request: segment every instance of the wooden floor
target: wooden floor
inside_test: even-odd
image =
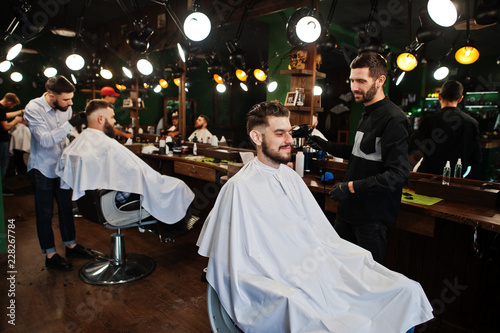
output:
[[[83,283],[78,276],[78,269],[88,261],[84,259],[71,259],[73,270],[68,272],[48,270],[44,267],[44,256],[40,251],[36,230],[34,214],[34,200],[25,177],[16,177],[16,179],[7,178],[6,183],[9,188],[15,189],[16,195],[11,197],[4,197],[5,219],[15,219],[16,251],[15,301],[16,307],[15,326],[9,325],[5,315],[0,321],[0,332],[95,332],[210,332],[206,303],[206,283],[201,281],[202,270],[207,264],[207,259],[197,254],[196,241],[203,222],[199,221],[189,233],[177,239],[175,243],[162,243],[152,234],[139,232],[136,228],[124,229],[126,249],[127,253],[137,253],[150,255],[156,262],[156,269],[152,274],[141,280],[121,286],[94,286]],[[109,253],[111,230],[81,218],[75,218],[77,242],[86,247]],[[8,304],[7,289],[7,254],[0,254],[0,260],[2,269],[0,287],[2,295],[0,304],[3,314]],[[58,228],[56,211],[53,223],[58,253],[64,254]]]

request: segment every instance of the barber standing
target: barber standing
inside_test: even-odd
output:
[[[66,247],[66,257],[93,258],[93,253],[81,246],[76,244],[75,237],[75,229],[72,210],[71,191],[60,189],[60,180],[55,173],[56,164],[68,142],[67,136],[83,123],[86,114],[80,113],[72,117],[72,99],[76,88],[63,76],[58,75],[49,79],[45,84],[46,92],[41,97],[31,100],[25,107],[25,119],[31,132],[31,151],[28,166],[28,175],[34,189],[37,232],[42,252],[46,254],[45,267],[61,270],[69,270],[73,267],[68,261],[57,254],[54,242],[54,236],[51,223],[53,215],[53,203],[55,198],[58,206],[59,227],[63,243]]]
[[[386,237],[387,225],[395,225],[398,215],[402,191],[402,187],[408,183],[409,173],[408,143],[411,127],[406,115],[384,95],[383,86],[387,76],[387,62],[382,56],[374,52],[363,52],[351,62],[350,84],[355,100],[364,104],[365,108],[357,129],[354,146],[349,146],[328,142],[316,136],[311,137],[313,144],[335,156],[350,159],[343,182],[336,184],[330,193],[331,198],[339,202],[338,211],[334,226],[339,236],[370,251],[376,261],[382,264],[386,253]]]

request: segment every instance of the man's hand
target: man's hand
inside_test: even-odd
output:
[[[81,111],[72,117],[69,121],[70,124],[75,127],[78,127],[85,123],[86,123],[86,115],[85,111]]]
[[[308,142],[311,147],[316,150],[321,150],[325,152],[328,152],[328,148],[329,146],[328,141],[325,140],[319,137],[314,135],[315,136],[310,136]]]
[[[341,183],[335,184],[329,194],[332,199],[336,201],[340,202],[348,198],[351,192],[350,190],[347,182],[343,182]]]

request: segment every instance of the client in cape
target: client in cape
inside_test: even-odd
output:
[[[142,206],[153,216],[158,220],[167,224],[173,224],[184,218],[191,202],[194,198],[194,194],[184,182],[176,178],[159,174],[127,148],[114,139],[114,112],[112,106],[106,101],[97,99],[89,102],[85,110],[87,118],[88,126],[64,151],[56,167],[56,173],[61,179],[61,188],[73,188],[72,200],[77,200],[84,195],[86,190],[101,189],[114,190],[122,192],[139,194],[142,198]]]
[[[222,305],[238,327],[245,332],[269,332],[402,333],[433,318],[431,306],[420,284],[375,262],[368,251],[339,237],[303,181],[286,163],[290,161],[292,140],[288,110],[278,102],[263,102],[252,107],[247,116],[247,131],[256,148],[257,157],[246,165],[224,185],[211,212],[205,222],[198,240],[199,254],[209,257],[207,279],[218,295]]]

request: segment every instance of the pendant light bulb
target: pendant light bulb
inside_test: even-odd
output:
[[[404,71],[410,71],[414,69],[417,66],[418,62],[414,54],[408,52],[404,52],[399,55],[397,59],[397,64],[400,69]]]

